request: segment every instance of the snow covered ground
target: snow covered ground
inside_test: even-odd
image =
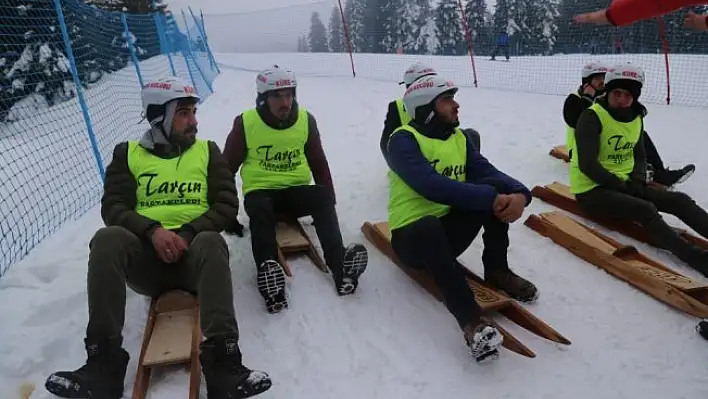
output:
[[[542,339],[501,318],[500,323],[538,354],[532,360],[504,350],[499,361],[487,366],[475,365],[467,353],[461,333],[449,313],[367,242],[359,231],[362,222],[386,219],[387,199],[386,167],[377,148],[387,102],[402,93],[396,79],[410,59],[381,68],[392,75],[373,79],[352,78],[337,72],[326,78],[326,60],[322,58],[318,73],[307,75],[307,67],[318,63],[298,55],[252,55],[248,64],[242,56],[221,54],[222,73],[215,82],[215,93],[200,107],[200,137],[215,140],[222,147],[235,115],[254,105],[255,73],[235,68],[257,69],[272,63],[287,65],[299,73],[299,101],[317,117],[335,182],[341,224],[345,241],[363,241],[370,250],[370,265],[355,296],[338,298],[329,279],[303,258],[292,263],[291,308],[279,315],[267,315],[255,287],[255,269],[251,257],[249,238],[227,237],[232,253],[234,302],[241,330],[241,345],[247,365],[270,372],[275,386],[259,398],[545,398],[697,398],[708,393],[708,344],[692,330],[698,320],[674,310],[583,261],[522,225],[524,218],[511,227],[510,263],[516,271],[534,281],[542,291],[538,303],[524,306],[574,342],[567,348]],[[52,398],[41,386],[51,371],[79,367],[85,359],[82,340],[88,314],[85,283],[88,241],[102,224],[97,206],[82,218],[70,223],[40,245],[0,279],[0,386],[4,397],[12,398],[22,382],[34,382],[38,387],[32,398]],[[458,95],[462,124],[481,131],[483,153],[500,168],[531,186],[567,179],[567,165],[547,155],[550,147],[563,141],[562,96],[462,88]],[[705,130],[708,120],[706,109],[649,104],[647,127],[667,164],[677,168],[688,162],[697,164],[697,174],[680,187],[708,209],[708,198],[704,184],[708,161],[695,149],[706,145]],[[124,397],[130,397],[148,301],[129,290],[124,346],[131,354]],[[171,374],[157,374],[152,384],[152,399],[184,397],[189,381],[181,369]],[[665,254],[621,236],[612,235],[701,282],[706,279]],[[481,275],[481,238],[460,259]],[[508,76],[523,76],[522,63],[486,63],[486,68],[506,68]],[[550,86],[569,80],[567,91],[574,89],[574,69],[560,76],[544,76]],[[535,199],[525,215],[550,210],[549,206]],[[441,60],[442,71],[465,71],[466,65],[455,67]],[[242,210],[241,221],[247,226],[249,221]]]

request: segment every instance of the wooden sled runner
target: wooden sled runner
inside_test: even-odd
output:
[[[552,156],[565,162],[570,162],[570,158],[568,149],[566,145],[559,145],[552,147],[552,148],[548,154]]]
[[[559,208],[576,215],[599,224],[604,227],[615,231],[644,243],[651,245],[653,244],[649,236],[642,226],[636,223],[615,221],[607,219],[590,216],[579,207],[576,202],[575,197],[569,190],[568,186],[558,182],[554,182],[549,185],[534,187],[531,192],[533,196]],[[708,240],[693,234],[684,229],[674,228],[683,238],[708,251]]]
[[[189,365],[190,375],[189,399],[198,399],[201,376],[201,369],[199,357],[199,346],[202,338],[199,320],[199,308],[196,297],[186,292],[177,290],[168,292],[156,299],[152,300],[145,329],[133,392],[132,399],[144,399],[147,394],[152,368],[185,363]]]
[[[284,216],[280,216],[276,229],[276,238],[278,245],[278,260],[288,277],[292,277],[292,273],[287,260],[287,255],[305,253],[310,259],[314,265],[324,273],[328,273],[328,267],[322,258],[319,254],[300,223],[297,219]]]
[[[622,244],[606,235],[556,211],[529,216],[524,224],[541,235],[547,237],[579,257],[591,263],[664,303],[691,315],[703,318],[708,316],[708,285],[701,284],[680,274],[660,263],[638,252],[635,247]]]
[[[465,272],[468,277],[468,284],[473,290],[477,299],[485,314],[496,312],[501,314],[520,326],[537,335],[555,342],[570,345],[570,341],[544,322],[533,315],[515,301],[484,283],[482,279],[471,271],[465,268]],[[365,222],[361,229],[366,238],[416,282],[437,299],[442,302],[442,297],[437,286],[427,272],[407,267],[396,256],[390,244],[390,234],[387,221],[375,223]],[[504,338],[503,346],[512,351],[524,356],[534,358],[536,354],[497,323],[490,320],[502,334]]]

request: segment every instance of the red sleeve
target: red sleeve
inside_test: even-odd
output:
[[[706,0],[614,0],[608,8],[606,12],[606,17],[611,24],[617,26],[622,26],[630,24],[637,21],[644,20],[659,16],[687,6],[706,4]]]
[[[237,173],[245,158],[246,150],[245,136],[242,116],[238,115],[234,120],[232,128],[226,140],[224,148],[223,154],[227,161],[230,169],[233,174]]]
[[[305,145],[305,154],[311,170],[315,184],[322,186],[330,193],[332,199],[336,204],[336,198],[330,170],[326,156],[322,146],[320,136],[315,118],[308,111],[308,118],[309,132],[308,139]]]

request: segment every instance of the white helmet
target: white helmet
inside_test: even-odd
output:
[[[175,100],[183,98],[193,98],[198,103],[200,99],[194,87],[178,77],[170,76],[151,81],[145,84],[141,91],[142,105],[144,116],[148,117],[148,110],[151,106],[158,107],[162,107],[169,102]]]
[[[641,85],[643,85],[645,81],[645,74],[643,70],[639,67],[633,65],[629,63],[625,64],[620,64],[613,67],[609,69],[606,75],[606,84],[613,81],[618,80],[627,80],[637,82]]]
[[[409,87],[413,82],[423,77],[437,74],[436,70],[422,63],[418,62],[410,66],[405,72],[403,76],[403,81],[399,82],[399,84],[404,84]]]
[[[297,85],[296,79],[294,73],[290,70],[281,68],[277,65],[275,65],[260,72],[259,72],[256,78],[257,92],[260,95],[270,91],[291,88],[295,89]]]
[[[582,69],[582,79],[584,80],[588,78],[593,75],[600,74],[604,74],[610,69],[604,63],[598,62],[591,62],[584,65]]]
[[[640,96],[645,80],[645,72],[640,68],[629,63],[617,65],[609,69],[606,75],[605,83],[605,87],[608,92],[614,89],[624,89],[630,91],[636,100]]]
[[[438,75],[429,75],[421,78],[413,83],[406,91],[403,97],[404,105],[408,114],[415,119],[416,111],[419,107],[429,104],[440,95],[447,92],[454,94],[458,91],[458,87],[452,82]]]

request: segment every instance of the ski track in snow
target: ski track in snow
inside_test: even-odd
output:
[[[504,349],[499,360],[486,366],[474,365],[452,315],[367,242],[359,231],[362,222],[384,220],[387,214],[386,166],[377,147],[387,103],[402,92],[399,85],[348,78],[300,77],[298,95],[302,104],[316,116],[334,178],[340,222],[345,242],[360,241],[370,249],[370,263],[355,296],[337,297],[330,277],[320,272],[304,258],[291,261],[294,276],[289,282],[290,308],[278,315],[267,314],[257,291],[249,237],[225,236],[230,247],[235,306],[241,333],[240,343],[246,365],[269,372],[275,385],[258,398],[546,398],[694,398],[708,391],[708,344],[694,333],[695,319],[674,310],[623,283],[530,230],[521,224],[529,214],[554,209],[535,199],[523,218],[511,227],[510,265],[520,274],[533,280],[542,292],[537,304],[524,306],[574,342],[568,347],[539,338],[505,319],[496,319],[538,355],[530,360]],[[55,370],[76,368],[84,362],[83,335],[87,320],[86,265],[90,237],[102,224],[97,206],[81,219],[67,224],[59,233],[44,242],[0,280],[0,384],[5,392],[13,392],[26,380],[38,385],[33,398],[52,398],[43,388],[45,377]],[[563,97],[462,88],[458,94],[462,127],[474,127],[482,133],[482,152],[498,167],[529,186],[567,180],[567,166],[547,155],[549,148],[565,139],[560,113]],[[708,115],[700,109],[651,105],[647,125],[667,165],[679,167],[683,161],[697,163],[697,174],[681,187],[705,207],[708,203],[702,182],[708,163],[693,149],[704,141]],[[216,93],[200,107],[200,137],[214,140],[222,147],[234,117],[254,104],[254,73],[224,70],[215,83]],[[131,355],[124,397],[131,395],[148,302],[128,289],[124,345]],[[184,397],[188,386],[187,372],[178,367],[154,374],[150,397],[154,399]],[[616,234],[611,235],[700,281],[702,277],[663,253]],[[481,236],[460,259],[481,275]],[[248,219],[241,209],[240,220],[247,227]],[[314,238],[314,227],[306,224],[306,229]]]

